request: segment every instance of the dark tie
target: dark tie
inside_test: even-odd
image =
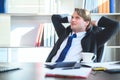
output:
[[[76,34],[71,35],[68,39],[67,42],[67,43],[65,47],[62,51],[59,57],[56,61],[57,62],[62,62],[64,60],[67,53],[71,46],[71,45],[73,38],[76,38]]]

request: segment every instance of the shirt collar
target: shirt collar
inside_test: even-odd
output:
[[[82,32],[78,32],[76,33],[77,37],[81,37],[81,36],[86,34],[86,31]],[[69,35],[75,34],[75,32],[73,32]]]

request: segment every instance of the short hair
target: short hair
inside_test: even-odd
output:
[[[84,21],[89,21],[89,23],[86,29],[86,30],[90,28],[91,20],[91,15],[89,11],[85,9],[74,8],[76,9],[73,11],[77,12],[78,15],[84,19]]]

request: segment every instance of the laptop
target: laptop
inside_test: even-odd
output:
[[[7,72],[11,71],[20,70],[21,68],[13,66],[14,65],[9,65],[9,62],[8,64],[6,63],[7,64],[1,63],[0,64],[0,73]]]

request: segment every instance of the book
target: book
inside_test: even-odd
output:
[[[115,11],[116,13],[120,13],[120,0],[115,0]]]
[[[102,13],[103,11],[102,10],[102,6],[103,6],[102,4],[102,0],[98,0],[98,13]]]
[[[93,6],[94,13],[98,13],[98,0],[94,0],[94,8]]]
[[[47,32],[47,27],[45,23],[44,25],[44,47],[47,47],[48,40],[47,38],[47,34],[48,30]]]
[[[115,5],[115,0],[110,0],[110,5],[109,3],[110,9],[110,13],[114,13],[115,12],[115,8],[114,3]]]
[[[0,13],[5,13],[5,6],[6,0],[0,0]]]
[[[106,0],[102,0],[102,13],[106,13]]]
[[[110,8],[109,4],[109,0],[102,0],[102,13],[109,13],[109,8]]]
[[[47,47],[53,47],[56,41],[56,33],[52,24],[50,23],[44,23],[44,46]]]
[[[61,68],[57,68],[50,70],[52,69],[47,70],[46,75],[46,77],[51,77],[64,78],[84,78],[85,79],[86,77],[87,79],[90,74],[92,70],[91,68],[83,67],[82,67],[78,69],[70,69],[64,70]]]
[[[39,47],[41,43],[42,39],[43,31],[44,27],[43,24],[40,24],[38,28],[38,30],[35,42],[35,47]]]
[[[85,3],[85,7],[84,5],[85,9],[86,9],[91,12],[92,11],[91,4],[91,0],[86,0]]]
[[[110,13],[110,5],[109,7],[110,3],[110,0],[106,0],[105,5],[106,3],[105,7],[106,5],[105,13]]]

